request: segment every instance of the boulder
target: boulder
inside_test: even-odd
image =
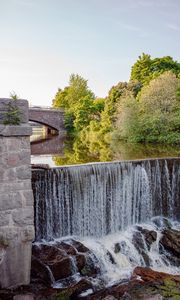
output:
[[[146,229],[139,226],[138,225],[138,230],[140,231],[143,236],[147,246],[148,250],[150,250],[150,248],[153,242],[155,242],[157,238],[157,232],[154,232],[156,231]]]
[[[132,277],[132,279],[140,276],[143,283],[144,282],[149,282],[147,283],[153,282],[157,284],[162,282],[166,279],[170,279],[176,281],[180,283],[180,275],[174,275],[162,272],[158,272],[153,270],[150,268],[136,267],[133,272]]]
[[[165,229],[162,233],[163,235],[161,239],[160,238],[160,243],[164,248],[165,249],[169,252],[174,256],[180,259],[180,231],[175,230],[171,229]]]
[[[31,282],[38,282],[43,284],[48,287],[50,287],[53,283],[54,281],[50,272],[50,271],[44,263],[40,261],[41,260],[32,255],[31,266]]]
[[[149,257],[147,253],[145,241],[144,241],[142,233],[141,233],[138,231],[137,231],[133,234],[133,238],[132,240],[133,244],[141,256],[146,266],[150,266],[150,261]]]

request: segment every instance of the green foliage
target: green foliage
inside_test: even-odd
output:
[[[17,100],[18,98],[16,94],[14,93],[13,93],[10,95],[12,99],[8,102],[7,106],[7,110],[4,114],[3,123],[5,125],[20,125],[21,121],[21,113],[19,107],[18,109]]]
[[[59,89],[52,104],[56,108],[63,108],[65,111],[65,125],[69,136],[75,139],[73,142],[73,153],[68,152],[69,158],[67,159],[73,163],[79,163],[85,160],[85,158],[80,157],[80,150],[88,155],[91,159],[110,160],[112,151],[108,150],[112,140],[118,139],[133,143],[140,143],[149,142],[151,143],[180,144],[180,139],[180,64],[169,56],[152,59],[150,55],[143,53],[132,67],[130,82],[120,82],[111,88],[106,98],[96,98],[92,91],[88,87],[87,80],[76,74],[71,75],[69,81],[69,85],[62,90]]]
[[[64,88],[64,90],[59,89],[53,101],[53,107],[58,108],[64,108],[65,112],[65,125],[67,130],[70,135],[76,135],[82,128],[88,124],[90,119],[90,115],[93,111],[93,102],[95,98],[94,94],[92,92],[88,87],[87,80],[76,74],[71,74],[69,82],[69,86]]]
[[[180,143],[180,132],[179,134],[180,127],[179,106],[179,102],[177,101],[176,92],[180,84],[179,79],[171,72],[165,72],[156,79],[152,80],[148,86],[144,86],[137,100],[132,94],[125,95],[117,109],[117,116],[116,127],[119,132],[119,137],[130,142],[151,142],[174,143]]]
[[[173,58],[169,56],[164,56],[166,57],[152,59],[150,55],[146,54],[143,53],[138,59],[136,63],[132,66],[131,73],[131,80],[138,80],[142,85],[146,85],[153,79],[157,77],[163,73],[167,71],[171,71],[178,77],[180,73],[180,63],[177,62],[173,60]]]

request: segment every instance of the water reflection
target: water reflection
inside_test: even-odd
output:
[[[180,147],[176,146],[153,144],[130,144],[120,141],[118,142],[114,140],[110,147],[107,143],[102,144],[100,149],[91,149],[88,146],[82,145],[81,141],[77,139],[74,141],[65,139],[58,135],[54,136],[46,136],[41,132],[36,130],[34,135],[31,138],[31,149],[32,157],[31,159],[32,163],[41,163],[48,164],[51,166],[56,166],[76,164],[105,161],[120,160],[145,159],[143,158],[170,157],[180,157]]]

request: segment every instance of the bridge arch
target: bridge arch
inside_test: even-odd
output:
[[[60,110],[52,109],[53,108],[30,107],[29,110],[29,121],[37,122],[38,123],[44,125],[53,130],[56,130],[57,132],[61,132],[65,131],[64,124],[64,111]]]

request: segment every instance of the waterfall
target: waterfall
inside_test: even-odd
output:
[[[175,159],[157,159],[137,161],[102,163],[98,163],[74,166],[67,166],[45,170],[40,169],[33,171],[33,187],[35,202],[35,216],[36,240],[39,241],[43,239],[48,240],[65,236],[72,235],[83,237],[87,236],[100,237],[126,229],[133,224],[147,221],[154,216],[162,215],[176,219],[180,216],[179,198],[180,188],[180,181],[179,158]]]

